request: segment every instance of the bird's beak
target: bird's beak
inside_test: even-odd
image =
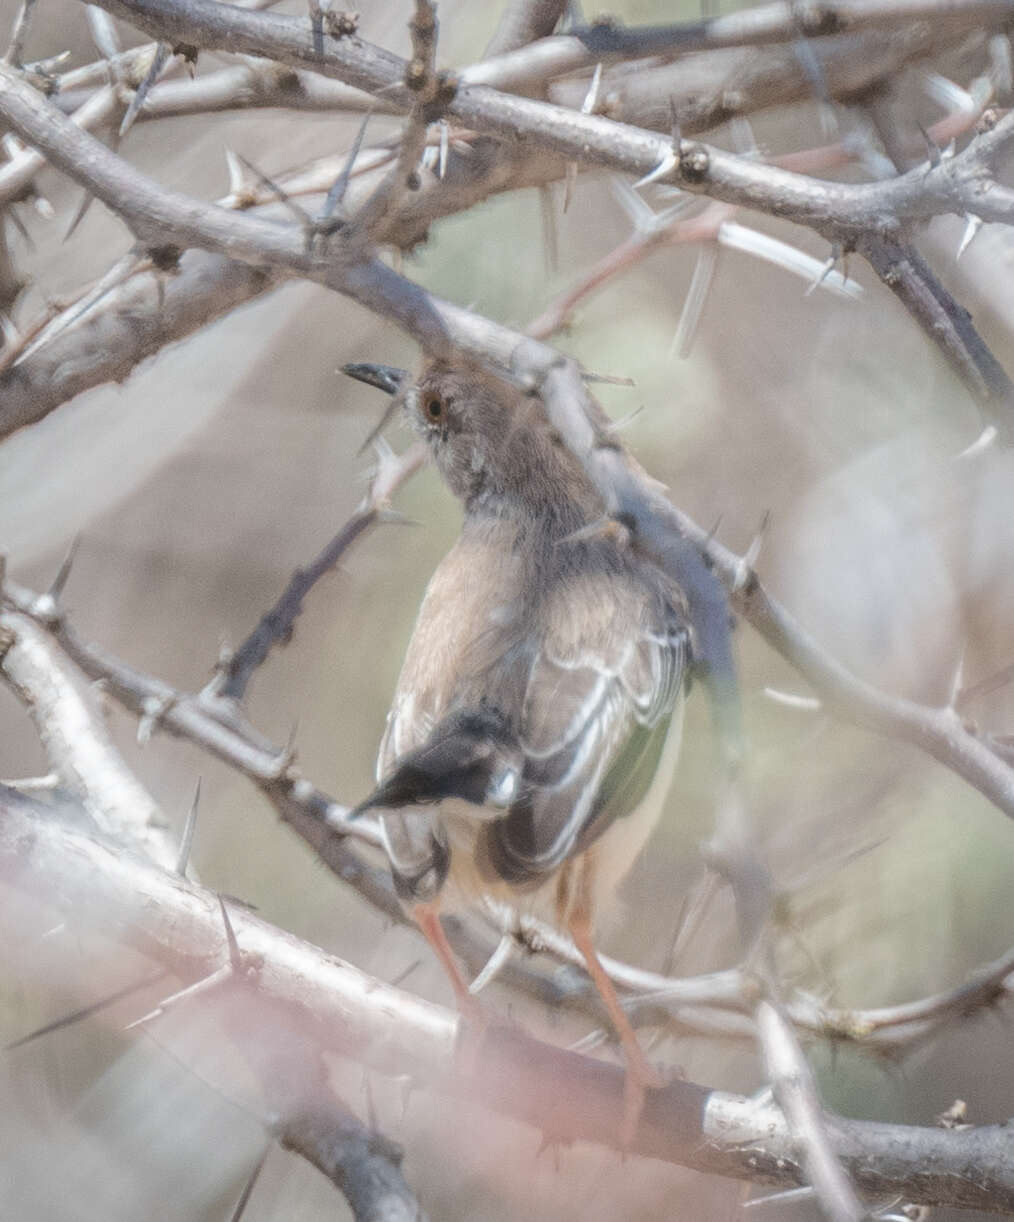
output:
[[[410,376],[407,371],[386,365],[367,363],[350,363],[343,366],[342,370],[346,375],[379,389],[392,396],[392,401],[382,415],[378,423],[371,431],[358,451],[360,455],[366,451],[387,426],[398,405],[397,395],[402,386],[407,384]]]
[[[398,368],[380,364],[366,363],[349,363],[342,366],[342,372],[351,377],[381,390],[390,395],[394,396],[409,378],[408,372]]]

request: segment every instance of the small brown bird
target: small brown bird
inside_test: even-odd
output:
[[[396,393],[413,428],[424,437],[448,486],[464,505],[462,533],[429,582],[406,654],[379,753],[377,790],[357,809],[377,809],[397,889],[449,973],[462,1008],[475,1008],[438,920],[441,906],[473,904],[487,894],[554,919],[571,932],[622,1042],[627,1062],[625,1132],[632,1137],[646,1086],[659,1085],[595,951],[591,926],[597,903],[614,892],[654,829],[679,748],[683,692],[691,658],[687,606],[680,587],[628,545],[625,529],[607,519],[602,499],[537,402],[478,370],[431,363],[417,380],[382,366],[346,366],[351,375]]]

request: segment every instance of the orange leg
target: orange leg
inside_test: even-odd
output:
[[[413,919],[435,952],[453,988],[459,1012],[463,1017],[484,1023],[485,1019],[482,1008],[466,984],[453,951],[448,941],[439,916],[440,906],[438,900],[413,905],[410,911]]]
[[[464,1030],[459,1037],[457,1055],[458,1070],[467,1077],[471,1077],[478,1066],[483,1042],[489,1023],[489,1017],[474,995],[469,992],[452,949],[446,937],[439,915],[440,905],[438,900],[413,905],[410,911],[413,918],[435,952],[454,990],[458,1011],[465,1022]]]
[[[624,1109],[621,1131],[621,1143],[626,1149],[632,1145],[640,1120],[646,1090],[660,1088],[664,1083],[643,1052],[631,1023],[621,1005],[613,983],[602,966],[595,949],[591,924],[590,888],[592,863],[587,856],[578,866],[581,872],[574,906],[567,922],[573,940],[584,959],[590,977],[605,1007],[623,1049],[626,1063],[626,1073],[624,1085]]]

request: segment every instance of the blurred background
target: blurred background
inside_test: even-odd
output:
[[[865,290],[858,301],[817,290],[782,269],[725,248],[688,357],[672,348],[698,252],[689,246],[658,252],[581,305],[560,344],[598,372],[633,378],[635,386],[600,389],[629,445],[684,509],[741,552],[770,515],[758,568],[773,592],[836,657],[884,689],[941,704],[960,665],[969,686],[1014,660],[1014,459],[997,447],[962,456],[984,427],[976,408],[925,338],[857,256],[847,271]],[[338,371],[350,359],[414,366],[419,355],[403,334],[321,288],[291,283],[150,360],[125,383],[89,392],[0,444],[0,545],[17,580],[44,589],[73,538],[81,541],[66,600],[81,633],[184,690],[204,685],[223,642],[240,642],[297,567],[316,554],[363,497],[371,460],[356,453],[386,404]],[[871,1007],[944,990],[1014,943],[1014,827],[982,797],[917,751],[771,698],[766,689],[807,696],[807,687],[746,625],[737,630],[750,738],[752,806],[789,913],[782,943],[786,978],[841,1006]],[[264,1143],[251,1084],[197,1010],[171,1015],[137,1035],[121,1028],[158,999],[155,994],[0,1058],[0,1212],[11,1219],[225,1219]],[[281,744],[296,723],[300,767],[318,786],[351,803],[367,794],[388,702],[425,581],[457,533],[460,510],[429,470],[399,493],[397,507],[420,524],[377,529],[311,595],[293,641],[254,678],[248,701],[253,722]],[[750,1188],[582,1146],[539,1154],[540,1134],[470,1109],[372,1080],[380,1127],[407,1148],[405,1171],[433,1218],[734,1218]],[[450,991],[422,941],[387,925],[321,867],[248,784],[198,751],[160,736],[138,749],[133,720],[115,711],[110,723],[131,765],[181,828],[198,778],[203,786],[193,863],[204,883],[253,903],[263,917],[389,981],[416,965],[404,986],[447,1003]],[[568,213],[556,185],[556,263],[548,259],[538,192],[507,194],[438,224],[404,270],[433,291],[522,329],[630,233],[630,221],[608,176],[581,175]],[[960,1096],[976,1123],[1014,1114],[1009,1014],[970,1017],[898,1064],[819,1044],[811,1050],[827,1105],[848,1115],[926,1124]],[[679,925],[681,897],[700,879],[716,778],[708,706],[696,693],[665,821],[626,886],[606,937],[607,951],[661,970]],[[352,143],[358,120],[254,111],[137,125],[120,151],[161,182],[209,199],[225,194],[227,146],[272,175]],[[3,897],[24,936],[6,945],[0,1036],[5,1041],[102,995],[140,972],[118,949],[47,919],[44,905]],[[49,223],[21,208],[36,249],[7,229],[32,304],[79,290],[130,246],[125,228],[96,204],[68,243],[60,241],[81,191],[50,170],[38,182],[57,213]],[[1011,371],[1014,245],[1006,232],[988,226],[956,265],[962,223],[939,220],[921,244]],[[249,1220],[345,1216],[332,1187],[299,1159],[273,1150],[245,1215]],[[704,1040],[664,1040],[653,1055],[697,1081],[745,1093],[763,1084],[754,1049]],[[26,59],[70,49],[74,64],[95,59],[80,4],[40,0]],[[458,65],[479,59],[498,19],[497,7],[444,0],[439,62]],[[815,103],[759,114],[752,132],[764,152],[828,144],[828,109]],[[36,734],[14,697],[0,688],[0,776],[15,777],[46,771]],[[733,966],[737,950],[723,897],[672,970],[681,974]],[[410,4],[388,0],[362,13],[362,36],[405,55]],[[696,6],[627,2],[612,11],[630,24],[697,17]],[[980,724],[1007,731],[1014,706],[1004,688],[966,710]],[[809,233],[756,216],[739,218],[824,260],[828,249]],[[526,1023],[563,1044],[583,1034],[580,1023],[524,1011]],[[940,117],[914,67],[900,81],[922,123]],[[339,1063],[334,1074],[351,1103],[365,1107],[362,1071]],[[981,67],[981,40],[948,62],[966,81]],[[808,1217],[806,1205],[756,1209],[755,1217]],[[488,1005],[517,1014],[516,1001],[493,987]],[[832,116],[843,136],[857,120],[842,106]],[[708,139],[736,148],[735,132],[718,128]]]

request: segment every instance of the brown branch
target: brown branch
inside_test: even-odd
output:
[[[242,701],[250,679],[275,645],[287,643],[292,634],[295,621],[301,612],[303,601],[318,580],[333,569],[350,546],[360,537],[383,519],[383,511],[393,493],[422,466],[426,459],[426,450],[417,444],[399,458],[382,451],[377,471],[367,495],[359,507],[334,538],[306,568],[297,569],[281,596],[243,643],[222,661],[207,691],[209,695],[237,701]]]
[[[977,137],[962,154],[922,172],[917,170],[890,181],[854,186],[810,180],[699,146],[656,149],[655,164],[690,190],[703,189],[718,198],[762,208],[810,225],[847,247],[886,237],[906,219],[954,209],[993,219],[1014,217],[1014,194],[984,178],[991,163],[1014,132],[1014,115]],[[22,135],[43,147],[55,162],[74,176],[102,181],[94,192],[129,219],[139,236],[153,235],[166,227],[152,215],[152,189],[115,157],[104,161],[85,134],[69,131],[60,115],[9,74],[0,96],[0,108]],[[514,132],[527,130],[549,148],[574,152],[584,160],[645,169],[642,154],[648,133],[525,99],[510,99],[487,90],[465,90],[448,103],[448,109],[478,125]],[[278,231],[269,232],[246,217],[227,231],[215,209],[186,207],[163,191],[163,204],[170,204],[180,219],[174,239],[181,245],[197,244],[256,260],[260,258],[329,282],[334,264],[325,271],[306,249],[297,254]],[[986,361],[995,385],[1003,373],[966,326],[961,338],[971,366],[981,369]],[[214,26],[207,0],[158,0],[170,14],[186,11],[189,21],[203,14],[205,27]],[[383,74],[388,68],[376,62],[375,47],[357,68]],[[259,14],[233,13],[228,20],[285,22]],[[291,38],[275,48],[275,53],[294,55]],[[83,146],[74,156],[73,145],[87,146],[88,173],[82,173]],[[137,4],[147,13],[148,0],[110,0],[115,4]],[[346,253],[351,255],[360,243],[353,241]],[[578,133],[582,141],[579,150],[573,142]],[[845,197],[850,199],[847,214],[842,207]],[[945,345],[953,360],[955,345]],[[345,55],[341,68],[351,72]]]
[[[89,311],[88,324],[63,337],[50,354],[45,349],[33,348],[33,356],[0,380],[4,406],[0,435],[37,419],[74,394],[109,379],[123,379],[133,365],[157,349],[160,335],[167,341],[185,334],[275,282],[189,254],[183,263],[184,278],[168,287],[166,316],[161,319],[142,306],[143,294],[128,286],[122,309],[119,292]],[[421,239],[434,217],[465,208],[494,191],[549,182],[563,174],[564,163],[551,155],[534,154],[518,146],[483,148],[472,139],[472,156],[456,158],[453,149],[447,178],[442,183],[427,176],[420,191],[408,194],[389,224],[376,233],[377,240],[405,247]],[[280,183],[290,194],[296,191],[325,191],[337,170],[322,162],[317,179]],[[832,164],[822,155],[816,163],[808,156],[792,155],[779,161],[808,171]],[[262,72],[277,79],[288,70],[266,64]],[[220,294],[209,271],[217,267],[222,282]],[[37,166],[39,158],[33,152],[21,155]],[[188,274],[195,261],[202,274],[192,277]],[[146,319],[151,315],[151,325],[137,325],[137,319]],[[229,69],[229,74],[245,73],[247,69]],[[361,195],[349,199],[354,210]],[[750,105],[749,88],[743,105]],[[187,87],[200,89],[200,80]],[[188,303],[189,293],[198,295]],[[784,80],[784,71],[775,76]]]
[[[943,354],[950,366],[981,405],[989,421],[1007,444],[1014,442],[1014,383],[975,328],[971,315],[945,288],[912,244],[875,234],[867,234],[857,240],[857,249],[868,261],[882,281],[898,299],[928,337]]]
[[[105,382],[125,380],[138,365],[170,343],[191,334],[240,305],[275,286],[280,280],[275,272],[197,249],[184,253],[175,272],[161,281],[149,262],[147,271],[130,274],[83,313],[75,304],[50,321],[33,340],[31,351],[0,373],[0,438],[39,420],[76,395]]]

